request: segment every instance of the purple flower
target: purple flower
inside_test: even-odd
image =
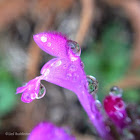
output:
[[[30,103],[31,102],[35,99],[39,98],[40,94],[40,81],[42,77],[40,76],[41,77],[36,77],[36,78],[32,80],[27,83],[25,83],[27,84],[21,87],[18,87],[16,93],[17,94],[22,93],[21,100],[26,103]]]
[[[41,122],[43,123],[38,124],[32,131],[29,136],[27,140],[75,140],[75,138],[69,134],[63,129],[54,125],[51,123],[45,122]]]
[[[80,58],[80,56],[81,50],[79,46],[75,41],[69,40],[64,36],[58,33],[54,33],[48,32],[50,33],[42,33],[35,35],[34,34],[34,39],[41,49],[50,54],[56,57],[45,64],[41,70],[41,76],[36,79],[32,80],[25,86],[17,89],[17,93],[22,92],[24,97],[22,97],[22,101],[29,103],[30,102],[34,99],[35,99],[39,92],[40,78],[41,80],[45,80],[47,81],[55,84],[68,89],[76,93],[77,96],[81,104],[87,113],[92,123],[95,127],[100,135],[104,140],[112,140],[112,137],[109,132],[104,121],[104,117],[100,110],[98,106],[99,101],[94,98],[92,94],[95,93],[89,91],[89,86],[91,87],[90,83],[92,83],[93,88],[95,83],[96,85],[95,79],[90,76],[87,77],[84,71],[83,64],[83,63]],[[34,98],[31,97],[32,93]],[[25,98],[28,97],[27,99]]]

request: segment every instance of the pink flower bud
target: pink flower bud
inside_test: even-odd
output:
[[[115,124],[117,126],[120,128],[124,128],[126,125],[127,124],[126,121],[127,116],[126,111],[126,107],[124,102],[122,98],[120,98],[122,97],[114,94],[109,94],[111,95],[106,96],[104,100],[104,108],[109,117]]]

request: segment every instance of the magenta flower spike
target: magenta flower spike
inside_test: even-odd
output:
[[[54,125],[54,124],[46,122],[41,122],[43,123],[39,123],[32,131],[28,137],[27,140],[75,140],[75,138],[69,134],[63,129]]]
[[[83,63],[80,58],[80,56],[81,50],[79,46],[75,41],[69,40],[65,37],[60,34],[56,33],[52,33],[50,32],[48,33],[42,33],[35,35],[34,34],[34,39],[41,49],[50,54],[57,57],[51,60],[47,63],[45,64],[41,70],[41,74],[40,78],[41,80],[45,80],[52,83],[68,89],[76,93],[77,96],[81,104],[87,113],[92,123],[95,127],[101,137],[105,140],[112,140],[112,137],[105,124],[103,116],[99,109],[97,104],[98,100],[94,99],[91,93],[89,92],[88,83],[87,77],[84,71],[83,64]],[[22,92],[25,93],[22,90],[17,93]],[[36,85],[35,83],[34,87],[35,89]],[[52,45],[47,45],[50,44]]]
[[[124,102],[121,96],[119,95],[121,94],[117,95],[111,92],[110,95],[106,96],[104,100],[104,106],[105,110],[109,117],[114,123],[118,128],[120,130],[127,126],[128,124],[127,119],[128,117],[126,111],[126,107]]]

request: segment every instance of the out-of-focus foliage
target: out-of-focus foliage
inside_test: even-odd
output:
[[[17,96],[15,94],[15,90],[17,86],[16,78],[15,80],[14,78],[4,67],[0,67],[0,117],[2,117],[12,110],[12,108],[13,110],[17,102]]]
[[[82,59],[85,65],[85,70],[88,75],[94,75],[97,79],[99,82],[99,90],[98,92],[101,99],[104,97],[104,94],[108,94],[109,86],[113,84],[116,80],[117,81],[122,78],[127,71],[129,66],[130,58],[131,45],[130,38],[128,35],[125,25],[117,21],[116,22],[112,22],[106,25],[99,40],[92,42],[88,44],[88,48],[82,52]],[[138,96],[139,98],[138,91],[134,90],[129,90],[125,91],[124,97],[129,101],[134,102],[138,102]]]

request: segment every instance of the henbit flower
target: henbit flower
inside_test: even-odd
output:
[[[83,63],[80,58],[80,56],[81,50],[79,46],[75,41],[69,40],[65,37],[63,37],[60,33],[58,38],[58,34],[52,33],[43,33],[35,35],[34,34],[34,39],[36,43],[40,46],[40,48],[53,55],[58,57],[51,60],[49,62],[45,64],[41,70],[41,74],[45,76],[42,79],[60,86],[68,89],[76,93],[76,94],[78,98],[88,115],[91,121],[96,128],[102,138],[108,140],[112,139],[110,133],[106,127],[103,116],[102,115],[97,106],[96,101],[90,93],[89,93],[87,85],[87,77],[84,71],[83,64]],[[46,36],[47,40],[43,41],[42,42],[42,37]],[[53,44],[52,45],[52,49],[51,46],[45,45],[49,43]],[[51,39],[54,39],[53,42],[51,42]],[[56,49],[58,52],[53,51]],[[53,45],[54,43],[55,45],[54,47]],[[55,41],[56,38],[56,43]],[[58,41],[61,40],[60,42]]]
[[[52,33],[48,32],[50,33],[42,33],[35,35],[34,34],[34,39],[41,49],[50,54],[57,57],[51,60],[47,63],[45,64],[41,70],[41,80],[45,80],[47,81],[55,84],[68,89],[76,93],[77,96],[83,107],[87,113],[91,121],[97,130],[101,137],[105,140],[112,140],[112,138],[109,131],[108,130],[104,121],[104,118],[102,114],[98,108],[98,105],[95,103],[97,102],[90,93],[88,86],[87,88],[88,82],[87,77],[84,71],[83,64],[83,63],[80,58],[80,56],[81,50],[79,46],[75,41],[69,40],[65,37],[60,34],[56,33]],[[36,86],[35,84],[34,89]]]
[[[41,95],[39,95],[40,89],[40,82],[42,78],[41,76],[37,77],[34,79],[33,79],[27,83],[25,83],[27,84],[21,87],[18,87],[16,93],[17,94],[22,93],[21,100],[26,103],[29,103],[33,101],[34,99],[39,98],[37,97]]]
[[[75,138],[69,134],[63,129],[54,125],[54,124],[46,122],[41,122],[43,123],[39,123],[32,131],[28,137],[27,140],[75,140]]]
[[[128,117],[126,111],[126,106],[121,96],[119,95],[117,95],[111,92],[110,95],[106,96],[104,100],[104,106],[105,110],[109,117],[120,130],[127,126],[128,124],[127,119]]]

